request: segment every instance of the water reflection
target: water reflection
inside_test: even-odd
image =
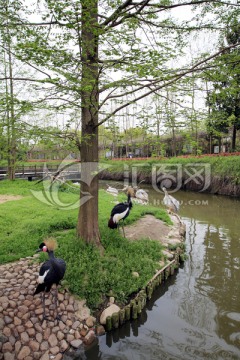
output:
[[[85,358],[79,355],[78,359],[100,359],[155,360],[163,359],[194,360],[217,359],[240,360],[240,284],[239,279],[240,257],[240,223],[239,219],[240,201],[232,198],[196,193],[178,192],[173,195],[181,202],[180,214],[187,227],[186,241],[188,258],[183,267],[161,287],[156,291],[138,320],[127,323],[121,328],[99,338],[98,344],[87,350],[84,354]],[[157,204],[161,202],[163,195],[154,191],[149,187],[145,186],[149,192],[150,202]]]

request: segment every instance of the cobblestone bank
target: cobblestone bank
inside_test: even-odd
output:
[[[56,320],[56,312],[54,302],[54,288],[50,293],[46,295],[46,312],[47,320],[42,321],[43,312],[42,301],[42,294],[33,296],[37,283],[38,273],[40,267],[39,263],[34,262],[34,258],[23,259],[17,262],[0,266],[0,360],[46,360],[50,359],[59,360],[63,359],[63,355],[66,350],[79,348],[83,344],[89,344],[93,342],[96,336],[104,333],[104,328],[95,324],[96,319],[90,315],[90,311],[86,306],[84,301],[77,300],[66,291],[58,294],[59,305],[58,312],[60,316],[60,320]]]

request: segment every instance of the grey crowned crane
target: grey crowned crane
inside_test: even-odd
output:
[[[132,203],[131,199],[132,193],[131,189],[129,189],[127,194],[128,196],[128,198],[126,202],[123,202],[118,204],[114,206],[111,212],[110,218],[108,222],[108,227],[112,229],[120,228],[119,227],[120,223],[122,226],[124,238],[125,236],[124,228],[124,224],[123,222],[128,216],[132,207]]]
[[[56,285],[55,298],[55,309],[57,309],[58,297],[58,286],[60,282],[63,278],[66,270],[66,265],[65,260],[54,257],[54,252],[57,247],[57,241],[53,238],[49,238],[43,241],[39,246],[39,249],[35,252],[39,252],[43,251],[48,253],[49,259],[42,264],[40,268],[38,280],[38,284],[34,293],[34,295],[42,292],[43,312],[43,320],[46,319],[45,308],[45,293],[50,291],[54,283]]]

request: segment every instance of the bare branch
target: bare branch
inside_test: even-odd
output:
[[[151,86],[155,85],[154,89],[151,89],[149,84],[148,86],[144,85],[142,87],[142,91],[143,90],[147,88],[150,88],[150,90],[129,101],[115,109],[112,113],[107,116],[101,121],[99,122],[97,126],[100,126],[114,115],[131,104],[135,103],[140,100],[148,96],[157,91],[167,87],[171,85],[180,79],[189,74],[195,72],[203,71],[210,68],[210,65],[202,66],[202,65],[207,63],[221,54],[225,52],[230,49],[238,47],[240,43],[235,43],[237,44],[231,45],[220,50],[207,58],[200,61],[195,64],[191,67],[187,69],[182,69],[182,71],[173,75],[172,78],[160,85],[157,85],[164,80],[160,79],[157,79],[152,82]],[[136,89],[132,91],[132,94],[137,91],[141,90],[141,88]],[[121,94],[122,98],[123,94]]]

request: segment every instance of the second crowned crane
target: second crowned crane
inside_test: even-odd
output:
[[[127,193],[127,195],[128,197],[126,202],[122,202],[114,206],[111,212],[110,218],[108,222],[108,227],[112,229],[118,229],[120,224],[122,225],[123,233],[123,234],[125,238],[124,225],[124,218],[125,220],[128,216],[132,207],[132,203],[131,198],[132,194],[131,190],[133,189],[129,189]]]

